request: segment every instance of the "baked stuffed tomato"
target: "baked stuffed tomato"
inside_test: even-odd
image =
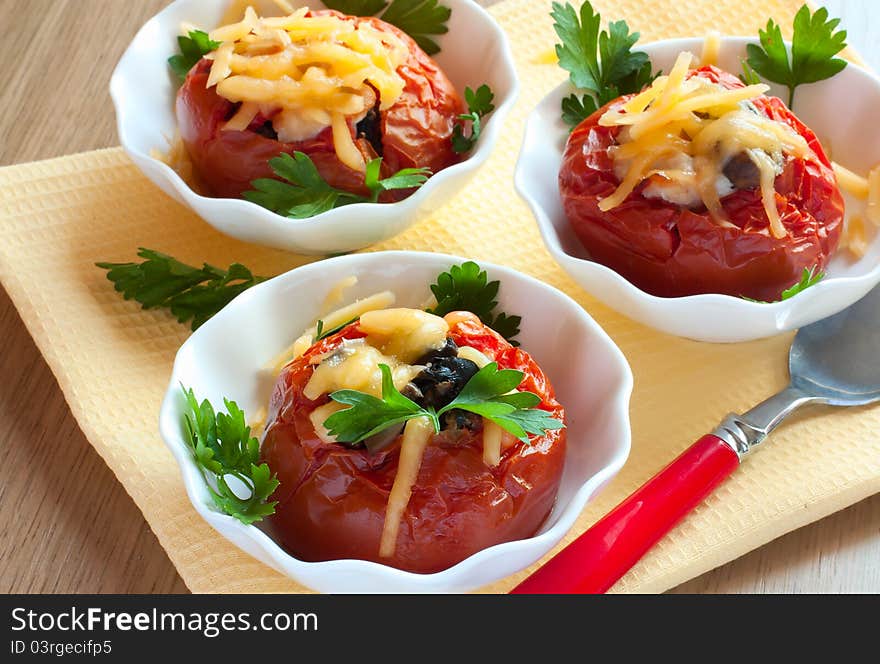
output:
[[[843,225],[844,204],[829,161],[815,135],[778,98],[766,96],[767,85],[744,85],[738,78],[711,65],[689,70],[692,55],[683,52],[668,76],[660,76],[640,94],[618,97],[578,125],[568,139],[559,176],[559,186],[566,217],[593,260],[610,267],[647,293],[670,297],[706,293],[720,293],[766,301],[779,300],[782,291],[799,282],[805,270],[823,270],[838,245]]]
[[[261,454],[280,482],[272,498],[278,502],[269,523],[277,539],[293,554],[307,561],[359,558],[415,572],[430,573],[446,569],[485,547],[533,535],[551,511],[559,485],[565,453],[564,413],[546,376],[525,351],[515,347],[471,313],[452,312],[443,317],[412,309],[385,309],[363,313],[359,319],[313,344],[281,370],[271,400]]]
[[[209,34],[215,48],[191,69],[177,95],[176,112],[180,135],[193,167],[194,177],[205,193],[217,197],[238,197],[252,189],[254,181],[275,176],[269,160],[284,154],[302,153],[311,159],[321,177],[333,188],[361,196],[372,193],[365,185],[365,166],[381,156],[381,177],[387,177],[404,169],[426,169],[433,174],[459,161],[462,155],[453,150],[453,132],[464,109],[463,100],[442,70],[405,32],[377,18],[348,16],[331,10],[313,11],[303,8],[286,17],[260,18],[250,8],[241,22],[220,27]],[[408,188],[385,193],[381,200],[396,200],[413,192]]]

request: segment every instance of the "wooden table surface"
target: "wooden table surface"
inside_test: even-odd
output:
[[[5,292],[0,288],[0,377],[0,449],[4,461],[0,466],[0,592],[47,593],[175,593],[188,591],[134,503],[86,440],[72,416],[58,386]],[[110,72],[136,30],[169,0],[0,0],[0,40],[7,52],[19,54],[15,66],[5,68],[0,94],[0,166],[116,145],[114,116],[107,89]],[[787,535],[735,561],[678,587],[675,592],[704,593],[737,593],[880,592],[880,494],[825,519]],[[880,68],[878,9],[867,0],[840,0],[826,3],[850,31],[850,40],[876,68]],[[76,48],[58,48],[59,43],[73,43]]]

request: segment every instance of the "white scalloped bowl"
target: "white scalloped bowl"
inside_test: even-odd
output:
[[[459,91],[488,83],[495,94],[495,111],[488,117],[475,148],[465,160],[433,175],[424,186],[403,201],[386,204],[361,203],[337,208],[304,220],[288,219],[245,200],[204,197],[194,192],[173,169],[151,155],[156,150],[165,151],[176,131],[174,100],[178,86],[168,68],[167,58],[178,51],[176,40],[182,22],[209,29],[218,24],[230,0],[177,0],[161,11],[141,28],[120,60],[111,78],[110,92],[116,111],[118,135],[124,150],[143,174],[170,196],[185,205],[218,230],[240,240],[307,254],[323,254],[360,249],[398,234],[454,197],[488,158],[500,134],[501,128],[518,95],[518,82],[507,38],[491,16],[471,0],[443,0],[452,10],[448,33],[437,39],[443,50],[434,57]],[[292,0],[291,5],[323,7],[323,3]]]
[[[339,280],[354,273],[360,278],[350,297],[362,297],[386,288],[396,292],[399,305],[417,307],[430,295],[429,286],[439,273],[465,260],[458,257],[419,252],[381,252],[343,256],[300,267],[245,291],[192,335],[179,350],[160,415],[160,433],[179,464],[189,498],[197,512],[223,536],[254,557],[314,590],[333,593],[380,593],[467,592],[528,567],[552,549],[569,530],[588,501],[622,468],[630,449],[629,400],[632,388],[632,373],[622,353],[584,309],[562,292],[509,268],[483,263],[491,279],[501,280],[499,303],[503,310],[523,315],[521,343],[547,373],[567,414],[567,449],[564,473],[554,510],[535,536],[486,548],[448,569],[434,574],[417,574],[362,560],[303,562],[288,553],[257,526],[248,526],[216,510],[183,435],[182,419],[185,409],[180,384],[193,388],[198,398],[220,405],[224,396],[232,399],[251,415],[267,404],[275,377],[267,377],[262,368],[319,316],[319,305]]]
[[[873,236],[867,253],[857,261],[841,250],[831,260],[824,280],[791,299],[770,304],[756,303],[728,295],[704,294],[673,298],[658,297],[642,291],[613,270],[592,260],[572,230],[563,212],[557,180],[568,131],[560,118],[560,102],[573,90],[566,82],[547,95],[529,116],[515,174],[516,189],[531,207],[548,250],[564,270],[594,297],[636,321],[670,334],[710,342],[737,342],[767,337],[803,326],[837,313],[865,295],[880,281],[880,233]],[[824,146],[833,148],[833,158],[854,171],[864,173],[880,161],[880,126],[877,122],[877,110],[880,106],[880,78],[852,63],[832,79],[797,88],[794,112],[818,134]],[[654,68],[668,72],[680,51],[702,52],[702,38],[662,40],[639,47],[651,57]],[[723,37],[718,66],[737,72],[747,44],[755,41],[744,37]],[[771,85],[771,93],[786,99],[781,86]],[[860,206],[846,193],[847,211]]]

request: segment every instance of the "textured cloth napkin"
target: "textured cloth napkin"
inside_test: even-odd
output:
[[[238,550],[203,522],[188,502],[176,463],[158,436],[157,417],[175,353],[190,332],[164,311],[146,311],[120,297],[93,262],[132,260],[139,245],[157,249],[190,263],[224,265],[238,260],[264,276],[279,273],[313,259],[247,245],[222,235],[163,194],[139,173],[119,148],[0,169],[0,277],[60,385],[82,430],[134,499],[190,589],[196,592],[297,592],[304,588]],[[705,344],[666,336],[631,321],[596,302],[566,276],[545,251],[532,216],[513,190],[513,173],[526,115],[566,75],[554,65],[541,64],[555,40],[545,0],[509,0],[490,9],[510,37],[522,85],[521,96],[492,157],[467,188],[444,208],[401,235],[372,249],[434,250],[509,265],[562,289],[581,303],[619,345],[631,363],[635,378],[632,408],[633,445],[630,458],[616,479],[586,508],[560,549],[729,413],[745,410],[786,385],[789,334],[766,340],[730,345]],[[618,592],[655,592],[664,590],[733,559],[789,531],[841,509],[880,490],[880,408],[836,410],[818,408],[788,422],[734,476],[671,533],[613,588]],[[770,15],[788,27],[801,0],[594,0],[605,19],[624,19],[647,40],[704,34],[713,28],[728,34],[755,35]],[[535,568],[483,588],[488,592],[506,592]]]

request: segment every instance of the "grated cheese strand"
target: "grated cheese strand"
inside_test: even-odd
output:
[[[210,33],[210,38],[222,44],[206,58],[213,60],[206,87],[214,87],[218,95],[234,103],[257,104],[271,121],[280,141],[297,142],[311,138],[331,126],[335,151],[341,162],[359,172],[365,171],[365,159],[355,144],[353,128],[378,101],[380,110],[390,108],[403,93],[405,83],[397,71],[409,57],[406,45],[395,35],[379,30],[367,23],[359,23],[333,15],[309,16],[306,6],[281,17],[261,17],[248,5],[241,20],[218,27]],[[246,114],[226,123],[224,130],[243,130]],[[279,7],[290,6],[282,0]]]
[[[412,489],[417,480],[425,449],[430,441],[434,432],[433,426],[428,418],[420,417],[408,421],[404,429],[397,472],[389,495],[380,543],[379,555],[386,558],[394,555],[401,522],[412,493]]]
[[[502,439],[503,429],[495,423],[483,418],[483,460],[486,465],[492,467],[496,467],[500,464],[502,449]]]
[[[754,111],[748,102],[768,91],[769,87],[763,84],[728,89],[699,77],[686,78],[694,55],[683,51],[678,57],[668,76],[659,76],[648,88],[620,106],[607,110],[598,121],[600,126],[621,127],[617,144],[610,149],[619,183],[615,191],[597,203],[601,211],[609,211],[620,205],[645,179],[651,181],[642,194],[648,197],[658,197],[688,207],[703,204],[718,225],[729,226],[720,198],[732,192],[734,186],[723,172],[725,164],[736,155],[747,155],[759,172],[761,195],[771,234],[779,239],[787,234],[776,206],[775,179],[781,172],[786,155],[805,157],[812,152],[806,140],[785,123],[773,120]],[[705,43],[704,58],[713,55],[713,43],[710,35]]]
[[[868,189],[866,211],[866,217],[875,225],[880,226],[880,166],[876,166],[870,171],[867,179]]]

